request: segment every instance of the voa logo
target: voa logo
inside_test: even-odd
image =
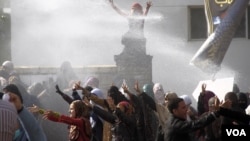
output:
[[[226,132],[228,136],[246,136],[246,133],[244,129],[226,129]]]

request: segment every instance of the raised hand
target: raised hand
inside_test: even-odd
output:
[[[73,89],[79,90],[83,90],[84,89],[81,85],[80,81],[76,82],[78,83],[75,83],[73,87],[75,88]]]
[[[207,84],[203,83],[201,86],[201,93],[199,94],[203,95],[207,92],[206,91]]]
[[[225,108],[230,108],[232,104],[233,103],[229,100],[219,102],[221,101],[219,101],[217,96],[215,96],[215,103],[214,104],[215,110],[219,110],[220,107]]]
[[[221,102],[220,105],[220,107],[227,108],[231,108],[232,104],[233,103],[229,100],[224,101],[226,102]]]
[[[124,84],[123,82],[122,87],[125,93],[129,94],[130,93],[129,90],[128,86],[127,86],[125,82]]]
[[[39,110],[40,108],[36,105],[34,103],[32,107],[27,107],[27,108],[31,113],[35,113],[39,112]]]
[[[152,5],[152,1],[148,1],[146,4],[146,8],[150,8]]]
[[[147,15],[149,10],[152,5],[152,1],[148,1],[146,4],[146,9],[144,13],[144,17],[145,16]]]
[[[60,114],[52,111],[50,110],[46,111],[43,115],[43,119],[48,119],[52,117],[57,118],[59,118]]]
[[[83,97],[85,98],[82,100],[85,105],[90,108],[93,108],[93,106],[90,102],[87,97]]]
[[[140,91],[138,80],[136,80],[134,88],[137,93],[141,93],[141,89]]]
[[[202,91],[203,94],[206,90],[206,84],[204,82],[201,87]]]
[[[53,111],[49,111],[51,110],[47,111],[44,113],[43,119],[47,119],[52,116],[53,116]]]
[[[89,96],[90,94],[90,93],[87,89],[83,88],[80,84],[80,81],[74,84],[75,91],[76,90],[82,90],[82,94],[86,96]]]
[[[115,110],[116,105],[114,104],[114,100],[111,98],[107,98],[106,101],[108,103],[109,107],[111,110]]]
[[[57,93],[61,95],[63,94],[63,93],[60,89],[58,85],[55,86],[56,90],[56,94]]]

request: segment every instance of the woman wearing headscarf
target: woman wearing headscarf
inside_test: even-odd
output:
[[[135,125],[136,125],[135,119],[133,115],[133,108],[131,104],[128,104],[130,103],[126,101],[122,101],[118,103],[112,113],[102,109],[100,107],[93,105],[92,105],[86,101],[91,108],[92,108],[93,112],[100,116],[103,119],[108,122],[111,123],[112,127],[112,133],[111,131],[112,137],[112,141],[136,141],[135,134],[136,129]],[[114,104],[114,100],[112,99],[110,99],[110,104]]]
[[[77,90],[82,90],[82,94],[90,100],[94,102],[95,104],[100,106],[105,110],[111,113],[114,111],[117,104],[122,101],[128,101],[128,99],[119,91],[118,87],[112,85],[109,89],[107,95],[107,97],[103,99],[88,91],[84,88],[78,83],[77,82],[75,86]],[[112,136],[111,131],[112,126],[109,122],[105,121],[104,123],[103,121],[103,141],[110,141],[112,140]],[[111,98],[114,102],[114,104],[110,104]]]

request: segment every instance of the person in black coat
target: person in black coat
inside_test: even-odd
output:
[[[137,141],[156,141],[158,137],[158,132],[159,122],[158,118],[156,114],[157,110],[156,109],[156,104],[154,100],[149,94],[145,92],[141,92],[140,88],[139,90],[139,85],[137,80],[134,87],[136,94],[131,93],[128,89],[129,89],[127,85],[124,83],[122,86],[123,89],[126,94],[128,94],[131,105],[134,107],[135,111],[134,113],[136,121],[136,127],[137,131],[136,135]]]
[[[248,115],[239,111],[233,110],[226,108],[220,107],[219,112],[220,115],[233,119],[234,119],[241,122],[243,126],[244,125],[250,125],[250,115]]]
[[[86,98],[85,102],[92,110],[93,112],[99,116],[104,120],[112,124],[112,140],[117,141],[136,141],[135,135],[136,127],[136,122],[133,112],[133,108],[131,104],[128,103],[130,102],[124,101],[119,102],[113,112],[113,113],[107,111],[95,105],[90,104],[88,100]]]
[[[219,113],[218,111],[209,113],[209,114],[203,117],[196,120],[191,121],[187,121],[186,119],[187,115],[187,107],[183,99],[181,98],[175,98],[171,100],[170,99],[168,106],[168,110],[169,110],[171,114],[168,120],[167,119],[167,123],[166,127],[167,129],[164,135],[164,141],[180,141],[184,140],[187,141],[191,141],[190,133],[191,133],[201,128],[202,128],[211,123],[218,117],[219,117]],[[215,106],[219,107],[217,102],[217,105]]]

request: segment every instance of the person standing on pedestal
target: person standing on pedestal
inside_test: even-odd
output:
[[[138,43],[143,43],[145,49],[145,46],[146,39],[145,39],[143,31],[144,27],[145,17],[147,16],[149,9],[152,5],[152,2],[150,1],[147,2],[145,11],[143,11],[143,7],[138,3],[134,3],[132,4],[130,13],[127,13],[118,8],[114,3],[113,0],[109,0],[110,3],[113,9],[119,14],[123,16],[128,19],[129,27],[128,32],[125,33],[122,38],[122,44],[126,45],[123,52],[134,52],[135,47],[132,46],[137,46],[138,48]],[[143,46],[141,46],[141,51],[143,48]],[[128,50],[128,49],[132,49],[133,50]],[[130,47],[132,48],[127,48]],[[145,50],[144,48],[144,52]]]

